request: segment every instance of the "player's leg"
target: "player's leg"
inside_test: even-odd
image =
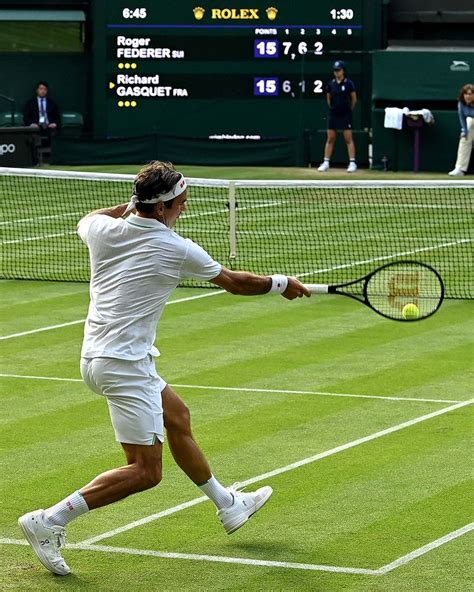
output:
[[[323,172],[329,170],[330,166],[330,161],[333,151],[336,138],[336,130],[329,128],[327,131],[327,140],[325,145],[324,156],[324,160],[322,164],[318,167],[318,171]]]
[[[74,519],[90,510],[113,503],[130,495],[157,485],[161,479],[161,467],[162,443],[158,441],[153,445],[147,446],[127,444],[122,444],[129,463],[125,466],[102,473],[85,486],[71,494],[56,504],[45,510],[41,509],[26,514],[19,518],[19,524],[25,536],[41,562],[47,569],[59,575],[69,575],[70,570],[61,554],[61,549],[65,542],[65,526]]]
[[[144,359],[136,361],[105,359],[98,358],[81,364],[81,371],[88,385],[107,398],[110,416],[117,441],[123,446],[127,459],[128,465],[102,473],[80,491],[91,510],[112,503],[130,495],[157,485],[161,479],[161,469],[162,443],[164,439],[163,411],[161,396],[161,390],[165,383],[157,374],[151,355]]]
[[[164,420],[169,446],[175,461],[186,474],[214,503],[218,510],[217,515],[227,533],[230,534],[239,528],[257,511],[262,507],[272,494],[271,487],[263,487],[254,492],[243,493],[233,488],[227,489],[215,478],[203,453],[194,439],[191,428],[190,413],[188,408],[168,384],[162,391],[162,398],[164,414]]]
[[[80,491],[90,510],[114,503],[132,494],[149,489],[159,484],[162,474],[162,444],[159,440],[152,445],[141,445],[121,443],[127,458],[128,464],[124,466],[107,471],[97,476]]]
[[[81,372],[86,382],[94,392],[106,396],[110,414],[117,441],[123,445],[128,465],[102,473],[85,486],[46,510],[37,510],[20,517],[19,524],[42,564],[53,573],[65,575],[71,572],[61,555],[60,549],[64,545],[65,525],[87,511],[115,502],[137,492],[155,486],[161,479],[161,464],[163,433],[163,416],[160,393],[161,379],[156,376],[151,358],[135,362],[99,358],[81,361]]]
[[[356,172],[357,168],[356,162],[355,157],[356,159],[355,143],[354,145],[352,130],[350,129],[344,129],[343,134],[347,149],[348,153],[349,160],[349,164],[346,172]]]
[[[468,135],[460,138],[458,146],[457,158],[455,168],[449,172],[449,175],[454,176],[462,176],[468,169],[471,155],[474,136],[474,118],[467,118]]]
[[[168,384],[161,392],[164,415],[164,423],[166,430],[168,443],[174,459],[178,465],[193,482],[198,485],[207,481],[211,478],[211,470],[207,461],[203,453],[197,444],[193,436],[191,428],[190,412],[188,408],[182,400],[173,390]]]

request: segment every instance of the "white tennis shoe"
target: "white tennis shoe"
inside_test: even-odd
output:
[[[350,173],[355,173],[357,170],[357,165],[355,162],[351,161],[348,166],[347,168],[347,172]]]
[[[236,482],[229,490],[234,500],[231,506],[218,510],[217,515],[227,533],[231,534],[245,524],[251,516],[257,512],[268,500],[273,492],[272,488],[268,486],[263,487],[254,492],[247,492],[237,491],[238,484]]]
[[[462,176],[464,175],[464,171],[463,173],[462,169],[455,167],[453,170],[448,173],[451,176]]]
[[[323,161],[323,163],[319,166],[317,170],[320,172],[325,172],[329,170],[330,169],[330,165],[328,161]]]
[[[29,543],[43,565],[50,571],[58,575],[68,575],[70,570],[59,550],[65,546],[65,529],[60,526],[55,526],[49,527],[44,524],[45,511],[41,509],[25,514],[19,518],[18,523]]]

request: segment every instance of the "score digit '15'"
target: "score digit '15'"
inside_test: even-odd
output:
[[[280,81],[278,77],[260,77],[258,78],[254,78],[254,96],[279,96],[280,92]],[[291,81],[286,79],[281,82],[281,90],[285,95],[296,96],[295,91],[299,93],[305,93],[306,89],[306,81]],[[319,94],[323,93],[323,81],[319,79],[312,81],[312,92],[315,94]]]
[[[280,55],[294,58],[296,54],[303,55],[310,53],[316,55],[323,55],[324,45],[321,41],[316,41],[312,45],[305,41],[296,42],[284,41],[280,44],[280,41],[276,40],[255,40],[254,45],[254,57],[259,58],[279,58]],[[283,53],[280,52],[283,47]]]

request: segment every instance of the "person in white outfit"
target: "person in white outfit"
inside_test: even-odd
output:
[[[32,511],[19,518],[19,525],[41,563],[54,574],[66,575],[71,572],[61,553],[65,537],[65,526],[72,520],[89,511],[118,501],[130,495],[153,487],[160,482],[162,473],[162,451],[165,427],[170,449],[177,464],[217,507],[217,515],[227,533],[233,533],[264,505],[272,493],[272,487],[264,486],[253,492],[241,492],[236,487],[226,488],[214,476],[204,455],[194,439],[191,431],[189,411],[181,399],[157,373],[154,360],[160,354],[154,345],[157,325],[169,296],[183,279],[192,278],[209,281],[233,294],[256,295],[275,292],[290,300],[311,294],[298,279],[282,275],[264,276],[229,270],[216,261],[200,246],[174,232],[172,228],[187,205],[187,188],[185,179],[171,164],[155,161],[144,167],[136,177],[130,203],[93,211],[79,221],[77,231],[89,250],[91,265],[90,301],[81,355],[81,374],[88,388],[106,399],[116,438],[124,450],[127,464],[98,475],[89,483],[49,508]]]
[[[458,100],[458,112],[461,128],[461,133],[458,147],[456,164],[453,170],[448,173],[452,176],[462,176],[467,172],[469,165],[474,137],[474,84],[466,84],[461,88]]]

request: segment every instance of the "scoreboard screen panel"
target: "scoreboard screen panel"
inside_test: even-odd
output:
[[[337,59],[346,60],[348,76],[354,81],[360,95],[364,56],[368,47],[367,32],[372,16],[364,0],[347,2],[322,0],[315,2],[292,1],[206,2],[184,0],[174,3],[164,3],[148,0],[135,3],[122,0],[108,0],[106,11],[95,9],[94,26],[95,132],[107,135],[143,134],[154,132],[179,136],[208,137],[242,135],[266,137],[285,137],[298,135],[302,129],[324,127],[326,110],[325,84],[331,77],[332,64]],[[355,127],[360,116],[355,112]]]

